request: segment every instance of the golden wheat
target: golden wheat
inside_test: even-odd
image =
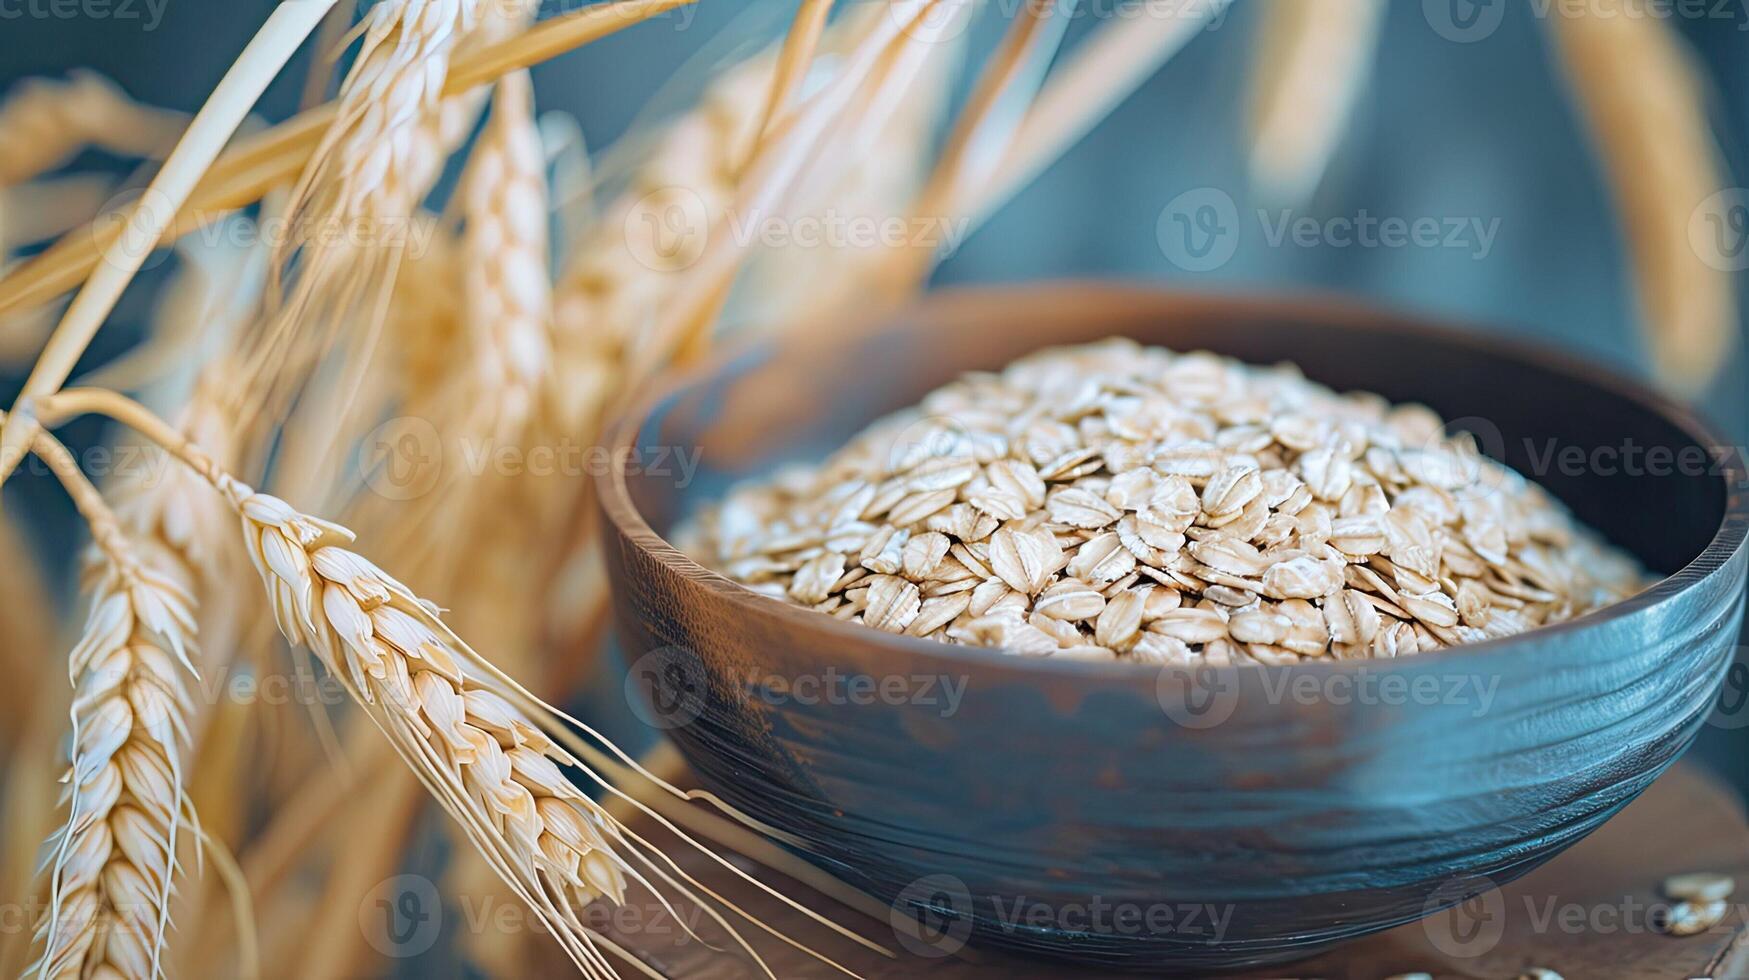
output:
[[[66,797],[69,811],[65,825],[49,842],[50,911],[36,933],[42,952],[32,972],[44,977],[107,975],[128,978],[159,976],[186,802],[182,787],[182,754],[191,706],[180,673],[191,673],[195,623],[186,590],[174,577],[135,554],[116,521],[78,471],[76,462],[60,444],[39,436],[34,448],[68,487],[91,527],[96,553],[91,589],[91,611],[82,637],[69,655],[69,673],[75,689]]]
[[[1642,325],[1660,380],[1680,391],[1694,394],[1716,378],[1737,336],[1736,297],[1730,273],[1705,261],[1705,249],[1691,240],[1691,224],[1703,220],[1707,199],[1727,186],[1719,150],[1706,119],[1703,83],[1681,38],[1661,19],[1630,15],[1617,0],[1602,0],[1571,12],[1560,7],[1550,19],[1574,97],[1585,113],[1611,182],[1626,241],[1632,255]]]
[[[188,120],[182,114],[145,106],[130,99],[117,85],[93,71],[73,71],[66,80],[32,78],[17,84],[0,107],[0,186],[19,184],[64,163],[85,146],[95,146],[126,157],[156,157],[167,151]]]
[[[544,155],[533,115],[533,91],[527,72],[508,75],[497,86],[490,122],[472,156],[461,190],[461,206],[466,218],[464,287],[465,323],[474,336],[467,349],[487,420],[479,430],[499,438],[518,438],[544,392],[550,360],[547,224],[548,212]]]
[[[1321,180],[1369,73],[1385,8],[1383,0],[1299,0],[1267,5],[1256,58],[1249,124],[1251,176],[1262,192],[1289,203],[1305,200]]]

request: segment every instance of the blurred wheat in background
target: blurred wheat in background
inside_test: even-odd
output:
[[[974,229],[1224,10],[1221,0],[1191,0],[1107,23],[1062,51],[1073,3],[912,0],[857,5],[801,0],[785,33],[708,64],[696,98],[592,153],[574,123],[542,113],[528,68],[687,5],[692,0],[617,0],[553,12],[519,0],[312,1],[279,6],[194,118],[142,105],[89,72],[19,85],[0,110],[0,357],[35,367],[0,430],[0,480],[34,454],[66,487],[91,531],[84,610],[61,623],[16,512],[0,515],[1,652],[11,679],[0,693],[0,885],[37,912],[28,931],[0,933],[0,971],[48,976],[353,976],[380,969],[355,921],[360,900],[380,881],[415,865],[458,893],[524,902],[545,933],[478,930],[454,953],[490,975],[530,975],[559,961],[590,977],[649,972],[588,926],[588,906],[637,894],[702,910],[707,937],[757,971],[759,943],[786,943],[697,886],[625,824],[633,813],[660,813],[708,850],[732,833],[688,795],[562,711],[592,685],[607,605],[586,473],[519,464],[601,446],[608,421],[663,372],[695,362],[729,335],[840,328],[922,291],[944,243],[917,228]],[[1735,336],[1730,276],[1696,259],[1686,229],[1697,202],[1725,184],[1697,80],[1668,24],[1604,14],[1550,17],[1554,47],[1606,163],[1631,253],[1647,348],[1673,390],[1705,386]],[[1304,200],[1321,183],[1368,76],[1384,2],[1274,3],[1259,39],[1249,124],[1252,181],[1279,200]],[[147,336],[129,353],[66,387],[82,355],[142,265],[161,248],[179,256]],[[906,239],[770,245],[746,229],[844,219],[898,220]],[[115,469],[95,486],[51,430],[91,413],[117,422]],[[304,46],[317,47],[303,113],[270,128],[247,112]],[[739,834],[737,848],[833,895],[846,889],[772,846]],[[127,182],[64,169],[88,147],[144,164]],[[1008,19],[989,57],[968,54],[966,24]],[[453,845],[442,869],[414,853],[437,833]]]

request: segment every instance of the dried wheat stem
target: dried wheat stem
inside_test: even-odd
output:
[[[1251,174],[1264,192],[1286,202],[1297,203],[1310,195],[1325,172],[1369,71],[1385,7],[1383,0],[1297,0],[1291,3],[1268,5],[1257,55],[1249,123]]]
[[[54,608],[36,562],[32,560],[34,551],[8,514],[0,511],[0,553],[8,557],[0,564],[0,594],[7,606],[5,650],[0,651],[9,680],[0,700],[0,745],[10,750],[22,739],[32,722],[38,677],[54,644],[55,629],[52,617]]]
[[[217,161],[173,226],[179,234],[201,227],[228,212],[258,200],[270,189],[293,181],[309,161],[336,116],[336,107],[331,104],[312,110],[246,141]],[[524,33],[459,58],[445,81],[444,94],[465,92],[509,72],[531,66],[697,0],[618,0],[592,5],[541,22]],[[104,228],[88,227],[65,238],[57,247],[0,281],[0,314],[36,306],[75,286],[95,268],[101,256],[135,221],[136,210],[123,213],[126,220]]]
[[[82,147],[90,144],[122,156],[155,157],[169,148],[187,121],[183,114],[136,104],[113,82],[92,71],[77,70],[65,80],[34,78],[18,83],[0,106],[0,186],[18,185],[65,162]]]
[[[438,115],[451,55],[462,38],[477,25],[485,0],[389,0],[369,9],[363,45],[341,89],[335,123],[327,130],[294,190],[287,211],[294,231],[312,233],[299,219],[322,220],[396,219],[408,216],[427,190],[418,179],[436,177],[423,148],[427,129]],[[296,238],[280,246],[282,250],[303,246],[304,240]]]
[[[963,204],[957,202],[952,212],[973,217],[974,223],[993,212],[1114,109],[1213,19],[1221,15],[1230,0],[1208,0],[1174,5],[1170,10],[1139,18],[1121,18],[1104,25],[1067,55],[1064,64],[1052,73],[1009,143],[1008,151],[991,178],[969,189]]]
[[[174,580],[134,554],[115,519],[63,446],[41,434],[32,447],[62,481],[89,522],[100,560],[92,589],[92,609],[82,637],[69,656],[69,673],[74,686],[67,823],[50,841],[50,913],[37,934],[43,952],[32,973],[47,978],[105,976],[156,978],[167,930],[179,835],[187,805],[182,789],[182,753],[190,704],[179,671],[195,672],[190,657],[194,627],[189,597]]]
[[[779,202],[820,148],[825,137],[893,45],[938,43],[941,31],[964,5],[956,0],[891,3],[891,17],[880,19],[841,69],[841,73],[797,111],[796,117],[756,159],[734,200],[735,211],[745,216],[780,213]],[[727,287],[745,252],[743,244],[737,242],[724,221],[712,228],[703,252],[658,315],[631,356],[629,378],[649,378],[713,322]]]
[[[74,299],[25,384],[19,402],[52,391],[62,384],[125,288],[262,91],[301,44],[334,0],[304,0],[275,7],[269,18],[213,92],[146,191],[124,230],[103,252],[103,262]],[[27,417],[0,430],[0,484],[7,477],[36,433]]]
[[[740,173],[756,154],[760,141],[771,127],[773,122],[792,102],[800,88],[824,29],[833,5],[832,0],[802,0],[794,21],[783,42],[772,78],[768,95],[752,132],[752,139],[747,147],[739,149],[734,173]]]
[[[480,100],[472,91],[445,96],[445,81],[452,56],[487,23],[492,0],[389,0],[368,10],[360,51],[341,86],[336,116],[291,191],[285,210],[286,238],[275,244],[263,328],[246,353],[244,372],[266,396],[258,400],[270,417],[291,400],[333,345],[343,337],[355,350],[336,399],[323,405],[322,431],[331,432],[353,411],[393,296],[394,274],[416,228],[416,211],[440,174],[444,162],[472,125]]]
[[[1550,20],[1575,99],[1585,114],[1609,175],[1634,267],[1642,325],[1660,379],[1682,393],[1697,393],[1716,377],[1737,337],[1736,298],[1726,256],[1717,255],[1718,266],[1705,260],[1712,244],[1692,238],[1692,226],[1705,220],[1706,200],[1728,184],[1719,151],[1706,119],[1704,85],[1682,41],[1665,20],[1630,15],[1617,0],[1602,0],[1581,10],[1560,11]]]
[[[1067,9],[1053,0],[1030,0],[1013,22],[998,49],[985,66],[933,170],[912,209],[914,214],[934,220],[952,217],[950,209],[966,188],[985,182],[1011,142],[1019,117],[1017,98],[1041,78],[1063,36],[1068,20]],[[914,291],[927,275],[935,254],[932,247],[914,245],[893,252],[890,289],[900,297]]]
[[[599,739],[599,734],[535,699],[448,629],[437,609],[348,547],[353,535],[340,526],[299,512],[275,497],[257,492],[218,468],[206,454],[149,411],[113,391],[69,389],[39,402],[40,417],[47,422],[94,410],[138,429],[209,481],[241,519],[244,543],[270,597],[276,620],[288,640],[316,652],[507,884],[531,907],[585,975],[612,975],[602,950],[609,948],[579,921],[576,909],[600,896],[622,902],[628,882],[643,884],[666,905],[662,889],[712,894],[611,816],[565,775],[573,771],[611,793],[611,784],[556,741],[570,724]],[[755,952],[710,905],[701,906],[757,962]]]

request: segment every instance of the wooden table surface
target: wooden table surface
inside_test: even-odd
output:
[[[1749,979],[1749,953],[1743,904],[1735,906],[1720,927],[1681,940],[1657,933],[1649,923],[1663,877],[1685,871],[1715,871],[1733,875],[1743,885],[1735,901],[1749,904],[1749,825],[1734,793],[1695,765],[1678,765],[1602,829],[1539,870],[1470,904],[1477,916],[1456,910],[1356,941],[1314,958],[1265,972],[1237,975],[1248,980],[1289,977],[1334,980],[1376,980],[1416,970],[1442,978],[1511,978],[1531,967],[1553,968],[1569,980],[1658,980],[1703,977],[1731,980]],[[867,952],[745,884],[686,848],[675,848],[683,868],[787,935],[806,941],[869,980],[921,976],[951,980],[990,978],[1057,980],[1086,977],[1086,970],[1031,963],[971,949],[956,957],[927,959],[904,953],[892,960]],[[661,975],[679,980],[724,980],[758,975],[748,959],[713,951],[676,928],[640,927],[635,915],[621,927],[609,926],[605,931]],[[889,924],[856,912],[768,870],[758,869],[759,876],[817,911],[888,947],[899,948]],[[756,930],[744,929],[778,978],[841,976]],[[647,824],[636,829],[659,841],[666,835]],[[723,935],[706,930],[703,935],[720,943]]]

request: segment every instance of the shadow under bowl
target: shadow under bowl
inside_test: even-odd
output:
[[[630,461],[599,480],[617,620],[647,720],[668,730],[705,786],[786,835],[805,857],[925,927],[903,944],[930,953],[970,943],[1124,969],[1195,972],[1275,963],[1424,916],[1525,873],[1601,825],[1678,757],[1705,722],[1738,637],[1746,572],[1744,472],[1699,421],[1639,386],[1535,348],[1334,301],[1218,297],[1089,284],[942,294],[871,332],[821,331],[728,359],[663,393],[621,426],[614,447]],[[1258,364],[1292,360],[1317,382],[1428,404],[1666,578],[1643,594],[1582,618],[1517,637],[1392,661],[1170,671],[1137,665],[1031,659],[885,634],[756,595],[681,555],[662,536],[729,485],[788,461],[820,459],[867,424],[971,369],[994,369],[1039,348],[1113,337],[1182,350],[1207,349]],[[676,450],[701,464],[686,480]]]

